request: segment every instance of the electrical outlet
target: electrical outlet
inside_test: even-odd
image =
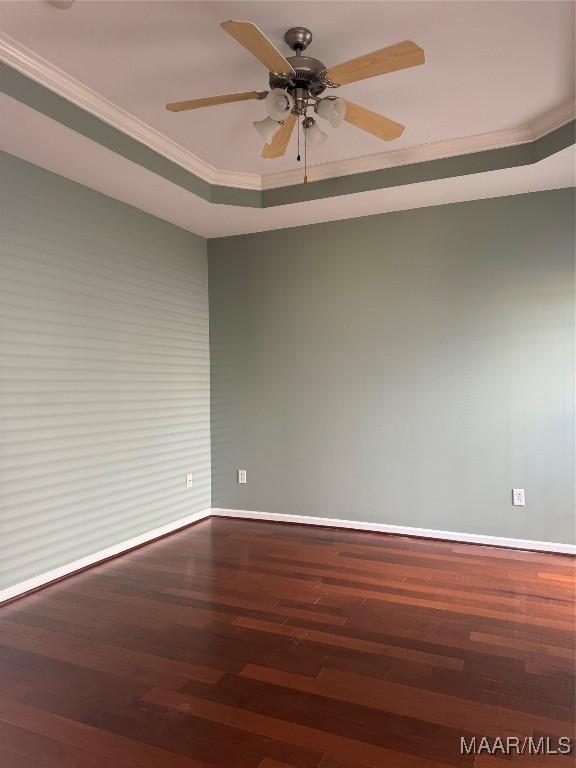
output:
[[[241,484],[246,484],[247,482],[247,477],[246,470],[240,469],[239,469],[237,474],[238,476],[238,483]]]
[[[518,506],[525,506],[525,489],[512,489],[512,501],[513,505]]]
[[[188,489],[192,487],[193,483],[193,476],[191,472],[190,472],[186,474],[186,488]]]

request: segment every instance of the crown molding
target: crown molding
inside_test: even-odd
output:
[[[0,30],[0,60],[11,67],[70,102],[83,109],[210,184],[225,187],[250,190],[267,190],[301,184],[302,177],[300,169],[263,175],[220,169],[213,166],[35,53]],[[504,130],[451,139],[360,157],[309,166],[308,176],[311,182],[430,161],[530,143],[573,120],[576,112],[574,101],[553,109],[532,123]]]
[[[224,170],[214,167],[98,93],[5,34],[0,31],[0,60],[50,90],[182,167],[210,184],[247,189],[261,189],[261,175]]]
[[[436,160],[530,143],[574,120],[576,111],[575,102],[570,102],[553,109],[532,123],[504,130],[439,141],[357,158],[308,166],[308,181],[320,181],[350,175]],[[271,189],[302,184],[302,171],[297,170],[271,174],[262,177],[262,189]]]

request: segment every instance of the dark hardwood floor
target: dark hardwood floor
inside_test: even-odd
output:
[[[421,768],[440,766],[512,767],[518,765],[573,767],[574,757],[558,755],[508,759],[503,756],[461,754],[460,737],[550,736],[552,746],[559,736],[574,736],[574,560],[568,557],[373,534],[260,522],[212,519],[0,608],[0,767],[9,768]]]

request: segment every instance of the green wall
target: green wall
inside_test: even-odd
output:
[[[219,507],[336,518],[566,543],[574,543],[574,190],[560,190],[444,206],[218,240],[209,241],[212,401],[212,505]],[[511,487],[526,488],[527,507],[511,506]],[[236,468],[247,469],[248,485],[236,483]]]
[[[565,190],[466,203],[213,241],[204,240],[118,202],[0,152],[0,590],[211,506],[336,518],[569,543],[574,540],[574,190]],[[510,488],[525,487],[527,507],[511,507]],[[248,485],[236,484],[236,469],[248,470]],[[212,462],[210,455],[210,380],[212,376]],[[185,490],[184,474],[193,471],[194,488]],[[208,270],[210,274],[210,359],[208,331]]]
[[[207,258],[206,241],[146,214],[0,152],[0,589],[66,564],[210,506],[210,426]],[[194,472],[194,488],[185,490],[185,473]]]

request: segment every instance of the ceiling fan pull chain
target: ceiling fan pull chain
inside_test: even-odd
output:
[[[307,171],[307,143],[306,130],[304,130],[304,157],[305,167],[304,180],[304,184],[308,184]]]
[[[300,150],[300,123],[298,120],[297,127],[297,161],[299,162],[301,161]]]

